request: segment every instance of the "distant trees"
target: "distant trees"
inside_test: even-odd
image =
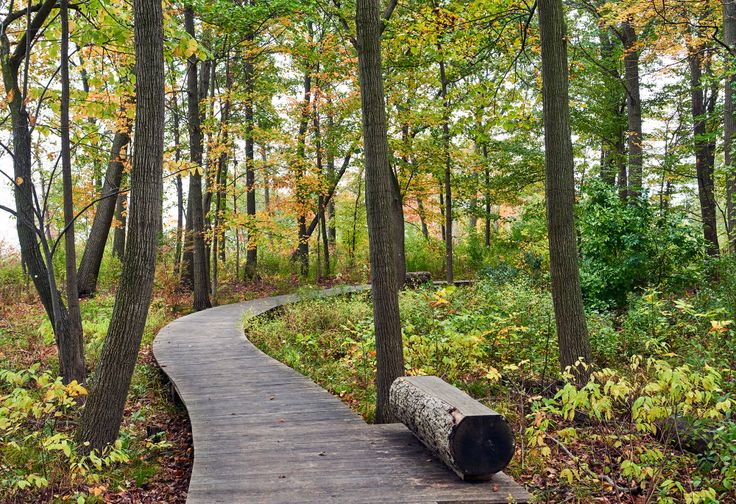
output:
[[[102,449],[117,438],[147,316],[152,293],[162,207],[165,94],[164,89],[163,19],[161,0],[134,0],[134,25],[137,85],[133,166],[131,174],[129,230],[120,282],[107,335],[95,374],[94,384],[84,409],[77,437],[80,442],[89,442],[85,450]]]
[[[574,366],[581,358],[590,363],[591,355],[579,276],[578,253],[574,218],[575,186],[569,110],[566,29],[562,0],[539,0],[538,4],[541,41],[543,111],[544,121],[547,218],[550,261],[551,285],[560,355],[560,364],[563,370],[569,366]],[[578,370],[578,381],[587,381],[587,372]]]

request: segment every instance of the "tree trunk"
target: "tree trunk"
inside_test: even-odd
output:
[[[84,409],[77,438],[80,442],[88,441],[89,445],[81,448],[84,452],[103,449],[117,438],[146,320],[152,294],[161,208],[164,134],[164,105],[163,15],[160,0],[134,0],[134,20],[137,86],[136,93],[135,143],[131,181],[130,235],[117,295],[107,334],[97,369],[93,388]]]
[[[490,248],[491,244],[491,206],[490,183],[490,169],[489,165],[487,143],[484,142],[482,147],[484,160],[484,210],[485,216],[484,243],[486,248]]]
[[[181,173],[177,172],[175,179],[176,192],[177,198],[177,224],[176,235],[175,258],[175,267],[176,275],[180,278],[182,270],[182,254],[184,227],[183,185]],[[177,98],[178,91],[176,88],[175,72],[172,64],[171,72],[172,97],[172,109],[173,137],[175,148],[174,152],[176,165],[178,171],[180,168],[181,155],[180,138],[180,115],[179,106]]]
[[[115,228],[113,234],[113,244],[112,255],[120,260],[122,260],[124,256],[126,237],[127,219],[127,210],[126,205],[128,196],[128,192],[118,193],[115,210],[115,219],[118,223]],[[121,180],[121,185],[123,185],[125,176]]]
[[[115,133],[110,153],[109,161],[102,188],[101,199],[98,204],[87,243],[81,260],[78,272],[78,291],[80,297],[91,296],[96,290],[98,276],[116,205],[118,191],[121,189],[121,185],[126,148],[129,141],[129,131],[126,127],[126,130]]]
[[[328,234],[329,242],[332,247],[336,247],[336,212],[334,198],[330,198],[327,207]],[[335,179],[335,162],[334,141],[327,151],[327,169],[328,177],[331,183],[334,183]],[[331,135],[334,131],[334,121],[331,108],[330,108],[327,113],[328,128]]]
[[[311,97],[311,74],[309,69],[306,69],[304,77],[304,97],[301,107],[301,116],[299,127],[297,140],[296,181],[296,189],[298,232],[298,244],[296,256],[300,264],[300,273],[304,276],[308,275],[309,271],[309,235],[306,228],[306,218],[307,196],[308,189],[304,184],[302,180],[304,176],[305,168],[307,162],[306,157],[306,135],[309,117],[309,109]]]
[[[736,54],[736,0],[723,0],[723,31],[724,43],[729,47],[730,51],[726,56],[726,69],[724,108],[724,141],[723,145],[726,182],[727,229],[731,252],[736,252],[736,235],[735,231],[736,221],[736,208],[734,200],[736,196],[736,170],[733,164],[733,140],[736,124],[734,120],[734,104],[733,89],[736,84],[733,61]]]
[[[318,203],[317,216],[319,220],[319,226],[318,239],[321,238],[323,242],[322,246],[325,264],[324,271],[324,278],[329,277],[330,273],[329,239],[326,226],[325,207],[325,200],[324,195],[320,193],[318,196]],[[322,160],[322,133],[321,128],[320,115],[316,98],[313,102],[313,122],[315,143],[317,170],[320,175],[325,177]],[[319,264],[322,259],[319,250],[319,243],[318,245],[317,264],[319,269]],[[319,89],[319,82],[316,87]],[[322,276],[319,272],[318,277]]]
[[[395,270],[397,289],[403,288],[406,276],[405,243],[405,223],[403,209],[403,197],[396,174],[391,170],[392,194],[392,229],[394,250]]]
[[[450,140],[449,124],[450,118],[450,108],[449,99],[447,93],[447,79],[444,59],[440,59],[440,66],[441,90],[441,96],[443,100],[443,123],[442,127],[443,131],[444,179],[444,203],[445,225],[445,260],[446,280],[450,286],[454,282],[453,259],[453,235],[452,204],[451,171]]]
[[[643,165],[642,134],[642,113],[640,95],[639,56],[637,45],[637,36],[630,22],[624,22],[622,26],[623,41],[625,53],[624,57],[625,77],[627,93],[628,137],[628,154],[629,158],[628,175],[628,196],[636,198],[641,194],[643,186],[642,169]]]
[[[396,278],[392,233],[392,222],[390,212],[394,190],[392,186],[393,175],[389,161],[389,151],[380,47],[381,27],[379,0],[357,0],[356,4],[357,54],[358,52],[366,182],[366,205],[370,255],[377,366],[376,388],[377,392],[376,409],[376,423],[384,423],[394,420],[389,405],[390,386],[395,379],[404,374],[403,347]]]
[[[82,323],[78,293],[73,195],[73,185],[71,169],[70,123],[69,113],[70,97],[69,62],[69,33],[68,0],[60,0],[61,36],[61,98],[60,109],[61,157],[63,188],[63,209],[65,228],[64,236],[65,242],[66,290],[67,297],[69,322],[68,359],[65,365],[65,370],[67,379],[83,383],[86,377]]]
[[[196,169],[191,173],[189,183],[188,215],[191,220],[191,231],[193,247],[192,253],[193,273],[193,288],[194,292],[193,309],[197,311],[211,307],[208,285],[208,271],[204,235],[204,224],[202,190],[202,177],[201,173],[203,153],[202,148],[201,115],[197,74],[197,57],[193,55],[188,59],[187,80],[187,93],[190,148],[190,160]],[[194,13],[188,6],[185,10],[185,29],[190,36],[194,37]]]
[[[688,52],[688,60],[690,69],[691,85],[691,106],[693,121],[693,138],[695,153],[695,162],[704,239],[706,243],[706,250],[709,256],[719,256],[719,247],[716,220],[716,207],[714,193],[713,167],[709,161],[709,150],[706,126],[706,118],[707,114],[705,102],[703,85],[701,81],[703,58],[701,48],[691,48]]]
[[[574,219],[575,187],[569,111],[566,30],[562,0],[539,0],[539,21],[541,38],[544,124],[547,216],[550,257],[551,284],[560,354],[560,364],[563,370],[577,362],[581,358],[590,364],[591,356],[580,284]],[[580,383],[587,381],[588,372],[579,368],[577,378]]]
[[[421,196],[417,196],[417,200],[418,212],[420,220],[421,230],[423,236],[425,240],[429,240],[429,234],[428,227],[426,221],[426,214],[424,206],[423,200]]]
[[[253,96],[254,92],[254,68],[252,62],[248,60],[245,64],[245,84],[247,96],[245,106],[246,137],[245,142],[246,180],[246,206],[248,239],[246,252],[245,281],[254,281],[257,277],[257,243],[256,210],[255,172],[254,161],[254,140],[253,136],[254,122]]]

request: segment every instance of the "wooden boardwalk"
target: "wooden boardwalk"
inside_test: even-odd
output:
[[[196,503],[441,503],[460,502],[487,503],[526,502],[530,495],[503,473],[486,483],[464,483],[431,456],[402,424],[369,425],[343,403],[307,378],[263,353],[248,341],[242,329],[243,317],[256,316],[282,305],[300,300],[298,295],[286,295],[222,306],[182,317],[163,328],[154,341],[153,349],[155,357],[176,388],[187,409],[192,425],[194,461],[187,503]],[[322,291],[321,296],[346,292],[346,287]]]

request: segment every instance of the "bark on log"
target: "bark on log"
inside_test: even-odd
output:
[[[432,283],[431,276],[430,272],[426,271],[419,271],[415,272],[406,272],[404,286],[410,289],[415,289],[424,285]]]
[[[390,395],[390,405],[394,416],[408,427],[420,441],[432,451],[463,480],[487,480],[507,466],[514,453],[514,435],[503,416],[483,405],[466,394],[435,376],[398,377],[392,384]]]

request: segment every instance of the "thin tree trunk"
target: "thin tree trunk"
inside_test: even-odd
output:
[[[121,260],[123,259],[125,250],[127,219],[127,204],[128,192],[124,193],[119,193],[116,199],[115,215],[115,219],[118,223],[113,232],[113,242],[112,255]],[[123,185],[125,177],[121,178],[121,185]]]
[[[574,219],[575,187],[569,111],[566,33],[562,0],[539,0],[539,23],[541,37],[546,183],[547,217],[550,252],[550,267],[552,292],[560,354],[560,364],[563,371],[583,358],[589,364],[591,356],[580,284]],[[587,381],[588,371],[578,368],[577,379],[580,383]]]
[[[329,242],[332,247],[335,247],[336,241],[336,214],[334,198],[330,198],[327,207],[328,233]],[[334,142],[331,142],[327,152],[327,171],[330,182],[334,183],[335,179],[335,161]],[[329,133],[334,136],[334,120],[331,107],[327,111],[327,118]]]
[[[488,155],[488,147],[486,142],[484,142],[482,147],[484,162],[484,212],[485,216],[484,243],[486,248],[490,248],[491,244],[491,206],[490,183],[490,171]]]
[[[713,168],[709,160],[710,155],[707,136],[706,121],[707,112],[702,81],[702,71],[703,57],[700,48],[691,48],[688,52],[688,60],[690,68],[691,86],[691,105],[693,121],[693,139],[695,151],[695,160],[704,239],[706,243],[706,250],[709,256],[719,256],[719,247],[717,230],[716,209],[714,194]]]
[[[78,292],[80,297],[91,296],[96,290],[98,277],[118,198],[116,195],[121,188],[126,148],[129,141],[129,130],[127,126],[124,131],[116,132],[113,138],[108,165],[102,186],[101,199],[97,206],[91,229],[78,271]]]
[[[188,59],[187,80],[187,90],[188,112],[190,147],[190,160],[196,169],[190,175],[188,207],[188,216],[191,220],[191,224],[193,248],[193,282],[194,292],[193,309],[197,311],[211,307],[208,285],[208,272],[204,234],[204,224],[202,190],[202,152],[201,115],[197,74],[197,57],[193,55]],[[190,7],[186,7],[184,15],[185,19],[185,29],[190,36],[194,37],[194,14]]]
[[[182,269],[182,251],[183,245],[184,223],[183,186],[182,177],[180,173],[176,173],[175,181],[177,200],[177,223],[176,236],[175,259],[175,269],[177,277],[180,277]],[[173,90],[172,95],[172,108],[173,136],[175,147],[174,153],[177,171],[181,160],[180,133],[180,115],[179,106],[177,98],[178,93],[174,70],[172,66],[171,73],[172,78],[171,82]]]
[[[329,277],[330,273],[329,239],[326,228],[325,209],[324,203],[325,199],[323,194],[318,194],[318,204],[317,217],[319,218],[318,245],[317,261],[318,269],[318,278],[320,277],[319,264],[322,259],[319,249],[319,240],[323,239],[322,249],[323,249],[325,265],[324,270],[324,277]],[[322,137],[320,115],[316,98],[313,102],[313,122],[315,142],[317,170],[320,175],[324,176],[322,157]],[[319,89],[319,82],[316,87]]]
[[[453,259],[453,231],[452,208],[451,167],[449,122],[450,118],[450,109],[449,99],[447,93],[447,79],[444,59],[440,59],[440,66],[441,88],[441,96],[443,100],[443,126],[444,172],[444,186],[445,238],[445,260],[446,280],[450,285],[454,282]]]
[[[303,276],[308,275],[309,269],[309,235],[306,228],[306,218],[307,194],[308,188],[304,185],[303,180],[306,163],[306,135],[309,117],[309,108],[311,96],[311,74],[309,69],[306,69],[304,77],[304,98],[300,108],[302,109],[297,140],[296,181],[296,193],[298,217],[298,244],[296,257],[300,263],[300,271]]]
[[[355,265],[355,255],[357,239],[357,222],[358,210],[360,205],[363,177],[363,172],[361,171],[358,175],[358,187],[353,210],[352,229],[351,239],[348,256],[349,258],[349,263],[351,267]]]
[[[248,239],[246,252],[245,281],[252,281],[257,279],[257,242],[256,209],[255,168],[253,129],[254,131],[254,109],[253,105],[254,85],[254,66],[248,59],[245,63],[245,86],[247,96],[245,106],[246,137],[245,142],[246,172],[246,206]]]
[[[426,212],[424,206],[423,200],[421,196],[417,196],[417,202],[422,234],[425,240],[429,240],[429,233],[426,221]]]
[[[70,99],[69,62],[69,17],[68,0],[60,0],[61,36],[61,92],[60,115],[61,145],[61,157],[63,188],[63,210],[65,226],[65,246],[66,290],[69,321],[68,360],[65,364],[66,375],[68,379],[77,381],[81,383],[85,381],[86,375],[82,324],[78,292],[76,265],[76,253],[73,198],[73,185],[71,169],[70,124],[69,109]]]
[[[641,194],[643,186],[642,170],[643,166],[643,153],[642,144],[643,140],[642,129],[642,112],[640,94],[639,59],[639,52],[637,46],[637,36],[630,22],[624,22],[622,28],[624,51],[624,57],[625,77],[627,93],[628,135],[628,154],[629,158],[628,175],[628,196],[636,198]]]
[[[77,440],[90,443],[82,447],[81,451],[101,450],[117,438],[124,411],[125,404],[143,333],[152,294],[161,208],[165,109],[163,41],[163,16],[160,0],[134,0],[134,20],[137,86],[136,95],[135,144],[131,182],[130,236],[112,316],[96,373],[93,388],[83,411]]]
[[[729,47],[730,51],[726,56],[725,63],[726,69],[724,108],[724,141],[723,145],[726,182],[727,230],[731,252],[736,252],[736,205],[734,201],[736,197],[736,170],[733,157],[733,139],[736,126],[734,119],[734,86],[736,86],[736,75],[733,62],[736,55],[736,0],[723,0],[723,31],[724,43]]]
[[[404,374],[404,360],[395,266],[390,209],[395,193],[391,183],[393,175],[390,164],[381,57],[380,50],[381,26],[379,0],[357,0],[356,5],[357,53],[358,53],[366,181],[366,203],[370,256],[377,367],[376,386],[376,423],[392,422],[393,417],[389,405],[390,386],[396,378]]]

